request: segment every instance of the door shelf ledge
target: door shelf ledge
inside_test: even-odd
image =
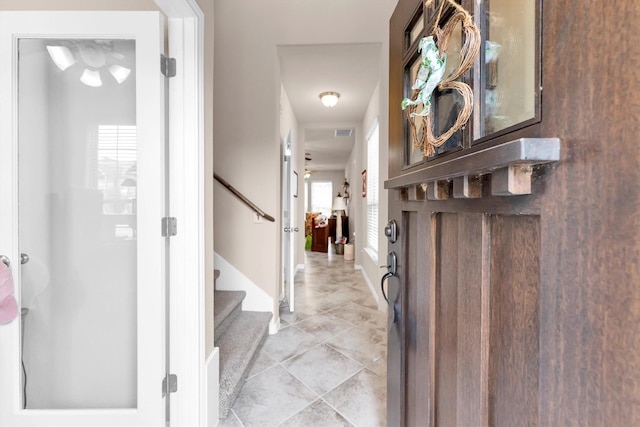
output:
[[[467,199],[481,198],[483,194],[483,176],[491,175],[491,196],[506,196],[531,194],[531,183],[532,171],[536,166],[560,161],[560,138],[521,138],[503,144],[466,154],[432,166],[387,180],[384,185],[385,189],[410,188],[409,200],[444,200],[452,198]]]

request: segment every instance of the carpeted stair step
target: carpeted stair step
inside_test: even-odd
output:
[[[246,291],[214,291],[214,334],[216,343],[233,322],[236,317],[241,313],[241,308],[242,302],[246,295]]]
[[[216,343],[220,350],[220,363],[219,384],[220,388],[219,405],[219,418],[226,418],[238,394],[258,352],[268,335],[269,324],[272,314],[268,312],[254,312],[246,311],[240,313]]]

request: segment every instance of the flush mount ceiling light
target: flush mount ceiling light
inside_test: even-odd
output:
[[[330,108],[334,107],[337,103],[340,96],[340,94],[336,92],[324,92],[319,95],[319,96],[324,106]]]

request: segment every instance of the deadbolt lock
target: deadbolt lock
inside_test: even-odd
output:
[[[388,223],[384,230],[384,232],[385,236],[389,239],[390,243],[395,243],[397,240],[397,222],[393,219],[388,222]]]

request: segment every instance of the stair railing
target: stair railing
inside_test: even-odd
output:
[[[232,186],[225,180],[216,173],[214,171],[214,178],[219,182],[246,205],[259,215],[264,218],[271,222],[275,222],[275,218],[267,214]]]

